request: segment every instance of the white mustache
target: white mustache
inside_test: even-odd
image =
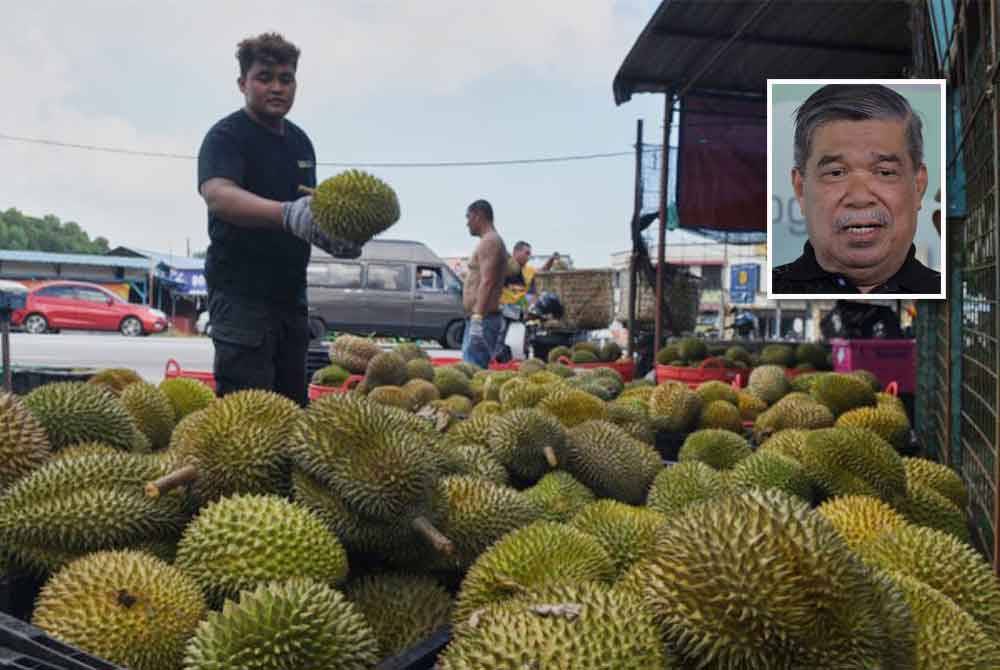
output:
[[[867,223],[873,221],[882,226],[887,226],[890,222],[889,214],[883,210],[873,210],[862,212],[854,212],[846,214],[835,219],[834,224],[837,230],[841,230],[851,225],[859,223]]]

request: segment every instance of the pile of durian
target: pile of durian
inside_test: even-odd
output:
[[[700,365],[706,358],[713,358],[718,364],[737,369],[747,369],[762,365],[776,365],[802,373],[831,370],[832,366],[831,354],[821,345],[813,342],[804,342],[794,346],[783,344],[769,344],[764,346],[759,353],[751,353],[738,344],[725,347],[708,345],[705,341],[695,337],[681,337],[670,342],[656,353],[657,364],[680,367]]]
[[[1000,667],[1000,589],[987,563],[969,543],[966,488],[954,472],[928,460],[901,457],[898,448],[910,427],[899,399],[878,392],[869,375],[824,373],[788,381],[781,366],[755,367],[745,391],[711,381],[694,390],[678,383],[624,382],[614,369],[577,371],[563,364],[526,361],[518,371],[489,372],[464,363],[435,367],[420,348],[406,343],[386,352],[363,339],[344,336],[331,345],[332,375],[364,374],[355,391],[323,396],[304,409],[268,391],[241,391],[218,400],[198,381],[172,378],[155,387],[125,370],[105,370],[89,383],[52,384],[0,401],[0,549],[10,572],[44,577],[32,622],[56,638],[133,670],[372,668],[450,623],[451,639],[437,660],[439,670],[606,669],[720,670],[807,669],[957,670]],[[677,464],[666,464],[655,447],[657,433],[685,433]]]

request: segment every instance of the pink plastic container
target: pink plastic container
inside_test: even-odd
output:
[[[833,370],[839,372],[848,372],[856,370],[868,370],[876,376],[883,386],[896,382],[900,393],[914,393],[916,389],[916,341],[912,339],[887,340],[883,339],[835,339],[830,341],[832,346]]]

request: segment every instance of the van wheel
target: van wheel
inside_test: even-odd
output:
[[[461,320],[451,321],[446,329],[443,337],[439,342],[443,348],[455,350],[461,349],[464,332],[465,323]]]
[[[309,317],[309,324],[310,340],[324,340],[328,331],[326,323],[322,318],[316,317]]]

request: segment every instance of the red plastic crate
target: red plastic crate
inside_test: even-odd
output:
[[[696,368],[665,365],[656,364],[656,380],[657,384],[669,381],[676,381],[686,383],[693,389],[705,381],[722,381],[731,384],[740,374],[740,370],[725,367],[721,358],[707,358]]]
[[[216,386],[213,373],[201,371],[184,370],[175,359],[170,358],[166,363],[164,377],[168,379],[180,377],[196,379],[208,385],[213,391],[216,390]]]
[[[897,381],[899,393],[913,393],[916,388],[916,348],[914,339],[831,339],[834,372],[848,372],[856,370],[867,370],[876,376],[883,387]]]
[[[328,386],[310,383],[308,387],[308,396],[309,402],[330,394],[343,394],[348,392],[365,378],[361,375],[350,375],[341,386]]]
[[[431,357],[430,361],[433,366],[445,366],[461,362],[463,358],[457,357]]]

